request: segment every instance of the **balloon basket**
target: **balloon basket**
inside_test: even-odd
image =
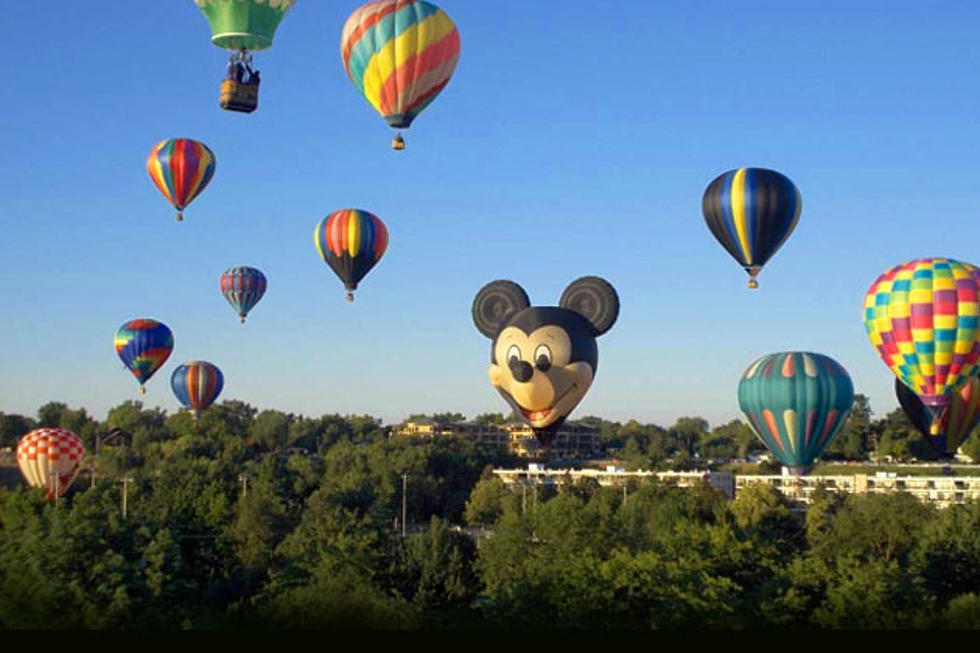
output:
[[[243,83],[228,79],[223,79],[221,86],[219,105],[222,109],[239,112],[250,113],[256,110],[258,102],[258,95],[259,83]]]
[[[183,217],[182,212],[178,212],[176,215],[176,220],[177,222],[181,222],[183,221]]]
[[[399,132],[393,139],[391,145],[392,149],[397,150],[405,150],[405,143],[403,138]]]
[[[144,395],[146,394],[146,390],[144,386],[142,385],[141,385],[138,390],[138,391],[140,395]]]
[[[748,281],[748,288],[751,289],[756,289],[758,288],[758,284],[757,280],[753,278]]]
[[[346,299],[349,303],[354,301],[354,295],[351,291],[346,294]]]

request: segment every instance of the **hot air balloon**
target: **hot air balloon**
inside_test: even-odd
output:
[[[211,180],[215,169],[215,157],[212,151],[203,143],[191,139],[177,138],[162,141],[153,148],[147,159],[147,170],[152,181],[166,198],[178,210],[176,221],[183,221],[182,211],[201,193]]]
[[[59,428],[39,428],[21,437],[17,449],[17,458],[20,469],[27,483],[33,487],[46,488],[48,498],[53,499],[64,495],[77,475],[84,457],[84,446],[79,437],[70,430]]]
[[[953,393],[977,373],[980,354],[980,330],[978,296],[980,289],[980,270],[971,264],[945,258],[921,258],[900,264],[883,273],[869,288],[864,300],[864,320],[869,338],[881,358],[897,377],[917,395],[930,413],[930,435],[940,435],[943,416],[953,400]]]
[[[789,179],[776,171],[760,168],[739,168],[720,175],[709,184],[702,198],[702,211],[708,227],[719,242],[750,276],[748,288],[757,288],[758,284],[755,278],[765,264],[789,237],[798,222],[802,206],[800,193]]]
[[[513,281],[497,280],[486,285],[477,293],[472,306],[472,316],[478,331],[491,340],[491,363],[489,374],[491,383],[522,420],[529,425],[542,445],[549,447],[560,426],[588,392],[596,374],[598,359],[597,338],[611,329],[619,315],[619,300],[616,291],[607,281],[598,277],[583,277],[571,283],[563,293],[558,306],[532,307],[525,291]]]
[[[332,213],[318,223],[314,233],[314,243],[321,258],[329,265],[344,284],[347,291],[347,301],[354,301],[353,292],[362,278],[373,268],[385,253],[388,243],[388,233],[384,224],[377,216],[360,209],[342,209]]]
[[[211,28],[213,45],[231,51],[226,77],[221,84],[220,105],[223,109],[249,113],[257,108],[260,78],[258,71],[252,68],[252,58],[250,52],[271,48],[275,31],[285,14],[295,4],[295,0],[194,0],[207,19]]]
[[[222,294],[236,311],[244,324],[248,312],[258,303],[263,296],[267,287],[267,280],[263,273],[255,268],[244,266],[236,266],[229,269],[222,274],[220,284]]]
[[[806,352],[781,352],[764,356],[750,365],[743,375],[738,385],[738,402],[752,429],[773,455],[796,475],[806,474],[816,459],[842,427],[852,407],[854,396],[852,381],[844,368],[831,358],[821,354]]]
[[[223,376],[220,370],[214,365],[205,361],[189,361],[176,368],[171,377],[172,389],[177,399],[184,407],[189,409],[193,419],[197,420],[200,412],[207,409],[219,395],[223,387]]]
[[[911,422],[936,452],[945,457],[952,458],[961,444],[980,422],[980,378],[973,377],[953,393],[951,404],[940,421],[940,432],[935,435],[930,433],[931,415],[917,395],[898,379],[895,380],[895,390],[899,403]]]
[[[155,372],[166,362],[174,347],[174,340],[172,332],[165,324],[149,318],[140,318],[125,323],[117,331],[114,342],[116,352],[126,366],[140,382],[139,394],[146,394],[144,385]]]
[[[365,4],[351,14],[343,28],[340,44],[341,57],[347,74],[357,89],[393,129],[407,129],[416,117],[439,93],[449,81],[459,57],[460,41],[457,29],[447,14],[433,4],[420,0],[377,0]],[[399,132],[391,143],[394,150],[404,149],[404,142]]]

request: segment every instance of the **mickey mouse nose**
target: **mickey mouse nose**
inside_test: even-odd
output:
[[[528,363],[512,357],[509,363],[509,367],[514,378],[519,382],[524,383],[530,380],[533,374],[533,367]]]

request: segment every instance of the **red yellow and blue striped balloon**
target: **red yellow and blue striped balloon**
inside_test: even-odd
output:
[[[408,128],[416,117],[445,87],[453,73],[460,55],[460,40],[458,31],[449,16],[436,6],[423,0],[377,0],[365,4],[351,14],[342,31],[340,46],[341,57],[347,74],[357,89],[394,129]]]
[[[237,312],[243,324],[248,313],[258,302],[263,296],[267,287],[267,281],[265,276],[260,270],[247,266],[235,266],[225,271],[222,275],[220,281],[220,289],[225,298]]]
[[[173,373],[171,379],[172,390],[180,403],[189,410],[193,419],[197,419],[200,412],[207,409],[219,395],[223,387],[223,376],[220,370],[210,362],[202,361],[189,361],[179,366]]]
[[[319,255],[333,270],[345,285],[348,300],[353,302],[353,293],[359,282],[377,263],[385,253],[388,243],[388,233],[384,224],[377,216],[360,209],[342,209],[332,213],[317,224],[314,234],[314,242]]]
[[[169,357],[174,347],[174,340],[172,332],[165,324],[149,318],[141,318],[128,321],[119,328],[114,339],[114,348],[119,357],[140,383],[140,393],[145,394],[144,385]]]
[[[842,427],[852,407],[854,397],[853,384],[845,369],[830,357],[812,352],[781,352],[762,357],[750,365],[743,375],[738,386],[738,401],[753,430],[777,459],[797,474],[806,473],[816,459]]]
[[[709,184],[702,198],[702,210],[707,225],[717,240],[744,268],[750,277],[749,288],[757,288],[756,275],[788,238],[798,223],[802,205],[800,193],[792,182],[779,172],[761,168],[739,168],[720,175]]]
[[[864,321],[869,338],[881,358],[898,379],[915,392],[932,414],[931,434],[938,435],[943,414],[953,400],[953,392],[978,373],[980,354],[980,270],[971,264],[945,258],[921,258],[900,264],[880,275],[870,287],[864,299]]]
[[[895,383],[896,395],[902,408],[912,423],[936,452],[946,457],[953,457],[962,443],[972,432],[980,422],[980,378],[973,377],[953,393],[952,402],[940,421],[939,434],[931,434],[931,415],[916,394],[896,377]]]
[[[182,211],[206,188],[214,173],[216,160],[213,152],[201,142],[184,138],[162,140],[153,148],[147,158],[146,166],[150,178],[164,196],[177,210],[177,221],[183,220]]]

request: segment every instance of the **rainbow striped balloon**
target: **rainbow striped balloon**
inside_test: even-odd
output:
[[[177,221],[183,220],[182,210],[206,188],[214,173],[216,160],[213,152],[203,143],[190,139],[178,138],[161,141],[153,148],[147,158],[146,166],[150,178],[164,196],[177,210]]]
[[[864,320],[869,338],[883,361],[902,382],[915,392],[932,413],[932,434],[938,434],[943,411],[952,403],[952,393],[977,374],[980,355],[980,271],[973,265],[946,258],[922,258],[902,263],[885,272],[870,286],[864,300]]]
[[[263,273],[258,269],[246,266],[238,266],[227,269],[221,276],[220,285],[222,294],[236,311],[244,324],[248,312],[258,303],[263,296],[267,287],[267,280]]]
[[[353,302],[353,292],[357,287],[359,281],[372,269],[385,253],[388,243],[388,233],[384,224],[377,216],[360,209],[342,209],[332,213],[317,224],[314,234],[314,242],[319,255],[333,270],[345,285],[348,300]]]
[[[126,322],[118,329],[114,339],[114,347],[117,354],[140,383],[140,393],[145,394],[144,385],[166,361],[174,348],[174,338],[171,331],[165,324],[149,318],[141,318]]]
[[[835,436],[845,422],[853,403],[854,394],[852,381],[844,368],[828,356],[809,352],[781,352],[762,357],[750,365],[743,375],[738,386],[739,405],[757,435],[778,460],[798,474],[807,472],[815,460]]]
[[[939,434],[931,434],[931,415],[916,394],[896,378],[895,389],[899,403],[911,422],[938,454],[948,457],[953,457],[959,447],[980,422],[980,378],[973,377],[954,392],[952,403],[941,419]]]
[[[205,361],[189,361],[179,366],[172,374],[171,383],[172,389],[177,399],[184,407],[189,409],[193,419],[197,419],[200,412],[207,409],[219,395],[223,387],[223,376],[220,370],[214,365]]]
[[[357,89],[393,128],[408,128],[417,115],[432,101],[447,84],[456,66],[460,52],[459,32],[447,14],[431,3],[420,0],[378,0],[365,4],[351,14],[343,28],[340,45],[341,57],[347,74]]]
[[[759,168],[740,168],[722,174],[711,182],[703,195],[702,210],[707,225],[717,240],[744,268],[750,276],[749,288],[758,287],[755,278],[765,264],[785,242],[797,225],[802,207],[800,192],[789,179],[776,171]]]

